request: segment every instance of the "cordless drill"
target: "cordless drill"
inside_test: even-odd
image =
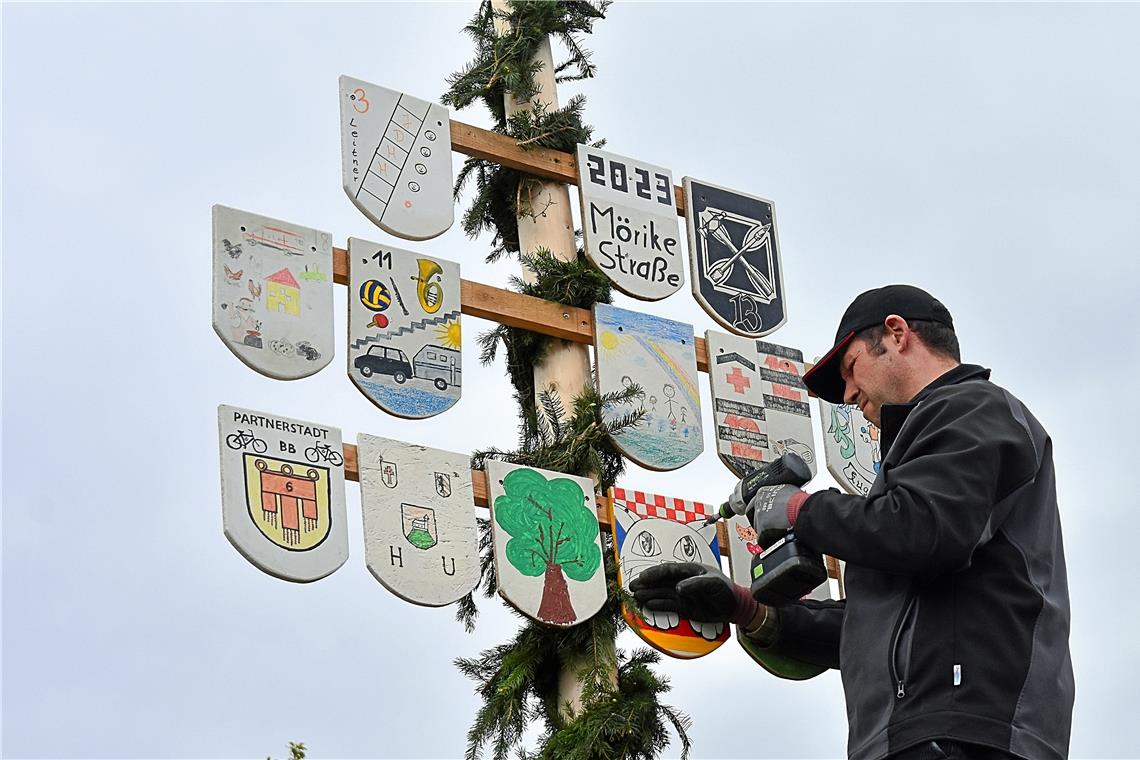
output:
[[[827,579],[827,572],[820,554],[797,542],[793,531],[789,531],[784,538],[753,557],[751,564],[751,594],[760,603],[777,606],[796,601]],[[812,477],[810,469],[799,455],[789,452],[772,462],[766,463],[739,481],[730,497],[707,522],[711,522],[734,515],[746,515],[751,523],[754,517],[748,505],[761,487],[786,484],[798,487],[805,485]]]

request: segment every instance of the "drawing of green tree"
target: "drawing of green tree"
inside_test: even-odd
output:
[[[511,472],[503,480],[504,494],[494,500],[494,516],[496,523],[511,536],[505,550],[507,561],[524,575],[531,577],[544,576],[543,592],[537,618],[551,623],[568,624],[576,620],[565,577],[578,581],[588,581],[601,565],[601,553],[597,543],[598,521],[580,486],[569,478],[557,478],[548,481],[541,473],[522,467]]]

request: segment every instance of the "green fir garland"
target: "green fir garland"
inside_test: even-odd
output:
[[[563,630],[526,619],[513,640],[469,658],[456,659],[457,668],[475,681],[483,703],[469,731],[466,758],[476,760],[488,748],[496,760],[505,760],[513,750],[519,758],[590,760],[657,757],[668,744],[668,725],[679,735],[684,758],[690,750],[689,717],[660,701],[670,684],[651,670],[660,655],[643,647],[628,654],[613,647],[617,634],[626,627],[621,605],[631,600],[617,582],[612,535],[603,531],[603,553],[608,595],[605,607],[588,621]],[[465,30],[475,43],[476,59],[451,78],[443,102],[459,110],[480,100],[491,111],[497,131],[515,138],[522,147],[543,147],[572,153],[578,143],[591,144],[593,129],[581,122],[585,99],[577,95],[563,108],[551,112],[538,104],[507,119],[504,96],[527,102],[538,93],[534,56],[544,39],[553,35],[568,52],[568,59],[556,67],[557,82],[589,78],[596,72],[577,35],[591,33],[594,22],[603,18],[610,0],[545,2],[508,1],[508,12],[500,14],[485,0]],[[602,409],[643,394],[637,386],[601,396],[592,386],[573,399],[569,413],[560,398],[547,392],[540,394],[541,415],[535,404],[533,366],[541,360],[550,338],[501,325],[480,337],[483,363],[494,362],[501,347],[520,410],[520,437],[518,451],[490,449],[475,453],[471,466],[481,470],[488,457],[544,469],[597,478],[603,491],[614,485],[625,465],[608,435],[637,423],[644,411],[606,422]],[[455,199],[472,179],[476,194],[461,223],[469,237],[488,230],[494,233],[489,262],[512,253],[536,276],[533,284],[512,277],[515,291],[583,309],[611,301],[610,281],[579,253],[575,261],[564,262],[546,250],[520,251],[517,216],[525,211],[534,179],[484,159],[468,158],[456,178]],[[490,599],[496,588],[490,520],[479,519],[480,577],[477,590]],[[571,718],[559,703],[558,674],[571,663],[583,685],[582,709]],[[538,751],[531,753],[519,746],[529,723],[542,718],[545,728]],[[458,604],[457,618],[472,631],[479,611],[471,593]],[[500,37],[495,30],[497,18],[511,31]]]

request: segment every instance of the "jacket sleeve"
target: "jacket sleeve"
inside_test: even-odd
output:
[[[839,669],[839,646],[846,601],[834,601],[804,600],[778,608],[778,632],[774,641],[767,645],[756,645],[761,649],[824,668]]]
[[[908,416],[896,446],[904,444],[903,431],[917,431],[905,436],[905,449],[892,467],[885,462],[879,476],[884,482],[866,498],[829,491],[812,494],[803,505],[796,523],[796,534],[810,547],[858,565],[886,572],[921,575],[956,571],[969,566],[974,550],[992,536],[1005,516],[1002,501],[1010,493],[1034,478],[1037,459],[1028,431],[1014,419],[1008,401],[997,393],[935,395],[919,404]]]

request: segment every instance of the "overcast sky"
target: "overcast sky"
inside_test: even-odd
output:
[[[341,247],[351,235],[396,244],[355,209],[341,189],[336,77],[347,74],[434,100],[472,52],[460,30],[476,5],[23,5],[3,4],[3,756],[7,757],[265,757],[303,739],[314,757],[453,757],[461,755],[478,700],[451,662],[509,639],[518,623],[497,601],[485,602],[476,634],[466,635],[449,610],[415,608],[385,591],[364,568],[357,484],[347,484],[351,555],[343,569],[313,585],[293,585],[260,573],[222,536],[216,408],[222,402],[340,427],[347,442],[361,431],[458,451],[515,445],[517,418],[502,365],[478,367],[474,338],[491,324],[465,317],[465,389],[457,407],[426,422],[399,421],[376,409],[344,376],[344,346],[323,373],[288,383],[254,374],[222,344],[210,327],[210,206],[218,203],[326,230]],[[993,378],[1025,401],[1054,437],[1073,609],[1072,649],[1078,687],[1071,753],[1077,758],[1140,757],[1135,721],[1140,698],[1132,556],[1138,531],[1133,408],[1140,359],[1136,329],[1140,184],[1140,8],[1136,5],[678,5],[616,4],[589,40],[600,76],[561,90],[588,94],[587,120],[616,152],[776,201],[790,320],[768,339],[817,356],[829,347],[841,311],[857,292],[895,280],[918,284],[937,294],[953,312],[966,360],[994,368]],[[845,752],[846,720],[837,673],[799,684],[770,678],[731,641],[704,659],[661,663],[674,688],[665,699],[692,716],[696,757],[840,757]],[[631,469],[622,485],[687,498],[719,502],[735,483],[708,440],[699,460],[670,474]],[[411,248],[462,262],[464,277],[504,287],[516,263],[482,264],[490,238],[469,241],[457,227]],[[686,288],[665,301],[646,305],[618,295],[617,304],[713,328]],[[345,288],[334,288],[338,334],[345,320]],[[475,107],[452,117],[485,126],[488,115]],[[707,376],[701,376],[705,427],[711,434]]]

